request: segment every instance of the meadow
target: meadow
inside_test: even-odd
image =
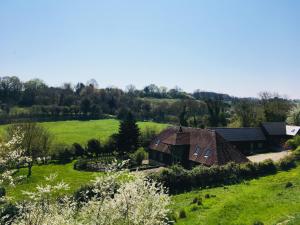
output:
[[[63,181],[69,185],[70,189],[61,193],[62,194],[66,193],[70,194],[73,193],[77,190],[83,185],[87,184],[97,176],[101,176],[101,173],[92,172],[78,171],[73,169],[73,162],[66,164],[59,164],[37,165],[33,166],[32,171],[32,176],[26,178],[18,184],[14,186],[5,186],[7,193],[7,197],[11,198],[13,202],[14,201],[19,201],[27,197],[21,191],[27,191],[31,192],[35,191],[37,185],[41,185],[48,184],[44,177],[49,177],[51,173],[57,175],[55,182]],[[23,175],[26,177],[27,173],[27,168],[22,168],[17,175]]]
[[[61,143],[69,145],[73,144],[75,142],[82,144],[86,144],[87,140],[94,138],[99,139],[102,141],[106,141],[110,135],[118,132],[119,125],[119,121],[115,119],[104,119],[100,120],[78,121],[77,120],[71,121],[44,122],[39,123],[45,127],[53,134],[55,143]],[[142,132],[148,127],[155,130],[159,131],[165,128],[168,124],[163,124],[152,122],[137,122]],[[0,125],[0,134],[4,134],[6,125]]]
[[[284,224],[295,225],[300,224],[300,165],[299,167],[286,172],[280,172],[277,174],[264,177],[240,184],[233,185],[208,189],[197,190],[190,192],[178,195],[172,197],[173,201],[172,209],[178,214],[180,210],[184,209],[186,213],[187,217],[178,220],[176,224],[181,225],[214,225],[218,224],[223,225],[263,225]],[[192,203],[194,198],[202,199],[202,205]],[[292,187],[285,187],[288,182],[292,183]]]
[[[281,224],[295,225],[300,224],[300,165],[296,168],[285,172],[280,172],[275,175],[266,176],[258,179],[254,179],[244,183],[215,188],[203,189],[172,196],[172,203],[171,207],[177,215],[183,208],[188,216],[177,220],[177,225],[214,225],[218,224],[223,225],[253,225],[259,221],[266,225]],[[34,191],[36,186],[46,183],[44,177],[54,173],[57,174],[57,181],[63,181],[69,184],[70,188],[66,193],[71,194],[81,186],[88,183],[97,176],[102,175],[102,173],[96,173],[79,171],[73,170],[73,163],[69,163],[64,165],[51,165],[34,166],[32,176],[14,187],[6,187],[8,197],[12,197],[14,201],[25,199],[21,190]],[[200,206],[192,203],[195,198],[201,199],[202,203]],[[292,183],[292,187],[285,187],[288,182]],[[26,169],[21,169],[21,174],[26,174]]]

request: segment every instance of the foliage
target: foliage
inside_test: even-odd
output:
[[[238,101],[234,106],[234,115],[232,119],[231,123],[233,123],[237,120],[236,122],[238,122],[238,126],[236,127],[254,127],[259,126],[259,124],[265,120],[263,108],[259,105],[259,103],[249,99],[245,99]]]
[[[139,166],[142,165],[142,161],[147,158],[146,157],[147,154],[144,148],[140,147],[140,148],[135,151],[135,152],[131,154],[130,158],[135,162],[133,163]]]
[[[121,121],[117,138],[118,151],[122,154],[124,154],[129,153],[134,151],[138,148],[140,144],[139,142],[140,130],[134,118],[132,113],[128,113],[126,119],[122,121]]]
[[[13,186],[14,185],[16,181],[23,179],[23,176],[14,176],[14,174],[19,170],[20,166],[28,164],[32,162],[32,160],[30,157],[26,156],[25,151],[22,147],[22,144],[24,135],[20,130],[16,129],[14,134],[12,134],[11,138],[6,141],[7,142],[2,141],[0,144],[0,184],[8,184]]]
[[[268,92],[262,92],[261,94],[260,92],[261,101],[262,107],[263,105],[265,117],[267,122],[281,122],[286,121],[289,112],[293,105],[292,103],[283,97],[276,93],[273,94]]]
[[[206,188],[195,189],[192,191],[172,196],[172,200],[171,210],[178,214],[180,209],[185,209],[187,214],[187,218],[177,220],[177,225],[191,225],[198,224],[213,225],[220,224],[224,225],[241,224],[252,224],[256,221],[260,221],[266,224],[284,224],[295,225],[299,224],[300,184],[299,180],[300,172],[300,166],[288,171],[280,172],[276,174],[262,177],[258,179],[254,179],[237,184],[206,189]],[[192,206],[191,201],[198,196],[202,197],[202,204],[197,211],[190,210]],[[293,188],[284,188],[287,182],[293,182]],[[217,196],[214,198],[203,198],[208,193]]]
[[[287,145],[293,149],[296,149],[299,145],[300,147],[300,135],[298,135],[294,136],[291,140],[290,138],[287,142]]]
[[[298,105],[294,107],[289,111],[287,119],[287,123],[293,125],[300,126],[300,106],[298,103]]]
[[[90,155],[91,156],[97,156],[101,154],[102,151],[103,153],[103,149],[99,140],[95,139],[91,139],[89,140],[88,140],[86,149],[86,153]]]
[[[31,176],[31,169],[35,160],[39,157],[42,158],[46,158],[49,154],[52,142],[52,136],[49,131],[40,125],[33,123],[30,122],[26,123],[14,124],[6,128],[6,135],[8,139],[13,138],[16,133],[20,132],[22,135],[20,142],[20,147],[24,150],[23,155],[31,159],[31,160],[27,162],[28,168],[28,172],[27,176]]]
[[[105,176],[97,177],[93,182],[91,187],[82,190],[93,193],[92,197],[89,193],[84,194],[78,199],[84,199],[87,201],[80,201],[80,205],[72,198],[64,197],[55,202],[49,201],[49,196],[57,190],[68,187],[64,183],[52,184],[48,184],[37,187],[36,192],[27,192],[26,194],[30,196],[30,200],[18,205],[20,212],[13,222],[15,224],[26,224],[37,225],[42,224],[68,224],[72,225],[81,224],[94,224],[105,225],[128,224],[137,225],[141,224],[152,225],[162,225],[167,224],[167,216],[169,212],[168,206],[170,202],[169,196],[165,192],[164,188],[159,184],[153,181],[146,179],[142,174],[126,179],[119,179],[125,175],[123,171],[117,172],[114,170],[109,170]]]
[[[287,157],[276,164],[270,160],[266,160],[262,162],[256,163],[251,162],[242,164],[229,163],[225,165],[221,166],[210,166],[212,167],[198,166],[195,167],[191,170],[187,170],[180,166],[176,165],[169,168],[165,169],[158,173],[151,174],[150,177],[157,180],[165,185],[169,189],[170,193],[179,193],[192,190],[194,188],[201,188],[218,186],[237,183],[247,179],[255,178],[266,175],[275,174],[279,170],[287,170],[296,167],[295,158],[293,155]]]

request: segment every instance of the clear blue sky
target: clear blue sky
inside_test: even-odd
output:
[[[257,96],[258,92],[266,90],[286,95],[291,98],[300,98],[300,0],[208,0],[204,1],[162,0],[119,0],[95,1],[85,0],[0,0],[0,76],[18,75],[22,80],[38,77],[51,85],[58,85],[68,81],[74,83],[80,81],[84,82],[94,77],[102,88],[111,85],[123,88],[130,83],[139,88],[151,83],[171,88],[177,85],[187,91],[198,89],[229,93],[238,96]]]

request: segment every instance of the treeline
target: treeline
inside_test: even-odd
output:
[[[277,94],[261,93],[260,98],[252,99],[243,99],[232,97],[228,95],[211,92],[206,92],[198,90],[192,93],[188,93],[177,87],[169,89],[151,84],[138,91],[133,85],[127,86],[126,91],[115,87],[99,88],[96,80],[90,80],[86,84],[78,83],[74,85],[67,82],[60,87],[53,87],[49,86],[39,79],[35,79],[23,82],[17,77],[0,77],[0,123],[9,123],[26,119],[39,121],[81,119],[95,119],[104,118],[111,116],[121,119],[131,111],[137,120],[151,120],[159,122],[165,122],[197,127],[224,126],[255,126],[263,121],[284,121],[287,119],[289,112],[295,104],[291,101]]]

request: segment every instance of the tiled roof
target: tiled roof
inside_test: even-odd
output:
[[[268,135],[270,135],[281,136],[286,135],[286,123],[284,122],[266,122],[262,123],[262,126],[265,130]]]
[[[220,135],[227,141],[235,142],[252,141],[262,141],[266,140],[266,138],[261,128],[214,128],[215,131]]]
[[[162,132],[154,139],[150,145],[150,149],[159,151],[170,154],[170,146],[183,145],[189,145],[189,160],[209,166],[216,164],[220,165],[225,164],[231,161],[234,161],[239,163],[248,161],[246,157],[237,151],[229,144],[225,150],[220,150],[217,146],[216,132],[213,130],[192,128],[182,127],[180,130],[177,126],[172,128],[168,128]]]

